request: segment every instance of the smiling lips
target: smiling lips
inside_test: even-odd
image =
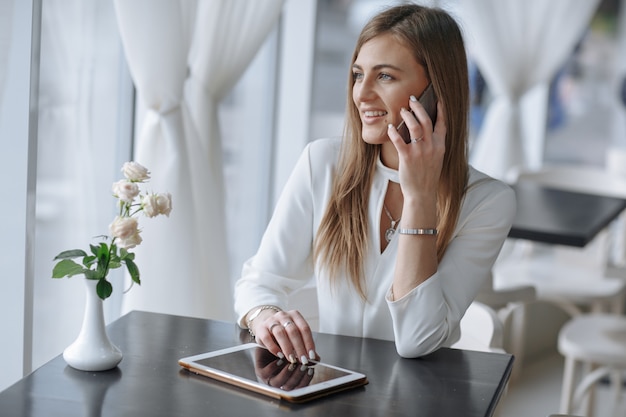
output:
[[[362,121],[367,124],[374,123],[379,121],[378,118],[386,116],[388,112],[380,110],[369,110],[367,111],[363,111],[362,114]]]
[[[364,116],[369,117],[373,117],[384,116],[388,113],[385,111],[365,111],[364,114]]]

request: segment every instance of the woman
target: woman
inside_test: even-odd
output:
[[[459,339],[459,321],[487,278],[511,225],[516,207],[513,190],[467,165],[467,142],[469,98],[467,62],[460,29],[445,11],[414,5],[402,5],[383,11],[370,21],[359,36],[352,59],[346,127],[343,140],[321,139],[307,145],[282,193],[257,254],[244,264],[242,276],[235,287],[235,306],[240,325],[256,336],[257,341],[278,357],[305,363],[317,356],[309,325],[298,311],[284,311],[289,294],[315,278],[321,332],[394,340],[399,356],[416,358]],[[417,99],[431,82],[438,99],[436,123],[432,121]],[[395,128],[404,120],[410,136],[407,144]]]

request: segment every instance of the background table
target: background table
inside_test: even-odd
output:
[[[318,352],[326,362],[365,373],[369,380],[369,385],[294,406],[190,373],[176,364],[179,358],[250,341],[249,335],[235,324],[206,320],[142,312],[131,312],[108,326],[110,338],[125,354],[118,368],[103,372],[81,372],[67,366],[60,355],[0,394],[0,409],[3,416],[134,416],[217,416],[256,417],[281,415],[296,412],[298,416],[447,416],[488,416],[492,414],[510,374],[513,360],[512,355],[458,350],[443,348],[421,359],[405,359],[398,357],[393,342],[322,334],[315,334]]]
[[[524,239],[547,243],[583,247],[588,243],[626,208],[626,200],[618,198],[573,192],[546,187],[528,182],[513,185],[517,200],[517,213],[508,237]]]

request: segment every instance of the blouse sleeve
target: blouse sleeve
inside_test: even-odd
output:
[[[515,195],[512,189],[506,185],[495,180],[491,180],[476,187],[471,187],[461,211],[454,238],[450,243],[434,275],[400,299],[391,302],[388,292],[387,300],[393,322],[396,346],[399,355],[405,357],[417,357],[427,354],[448,343],[457,335],[459,322],[467,309],[486,281],[512,224],[516,209]]]
[[[287,300],[290,293],[304,286],[312,279],[314,271],[313,265],[312,248],[315,218],[318,210],[313,194],[312,164],[311,158],[317,156],[316,160],[320,159],[318,154],[325,149],[320,143],[312,142],[306,146],[288,180],[276,204],[274,212],[255,255],[244,263],[241,277],[235,285],[235,309],[239,323],[243,326],[243,318],[248,311],[255,306],[268,304],[286,308]],[[324,184],[317,188],[325,189]]]

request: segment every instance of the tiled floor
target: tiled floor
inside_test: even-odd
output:
[[[500,402],[499,417],[546,417],[552,414],[558,414],[559,409],[560,393],[562,383],[563,359],[558,353],[554,352],[527,362],[518,380],[511,383],[507,392]],[[601,384],[596,391],[596,400],[595,417],[626,417],[626,389],[622,389],[621,399],[613,410],[609,386]]]

